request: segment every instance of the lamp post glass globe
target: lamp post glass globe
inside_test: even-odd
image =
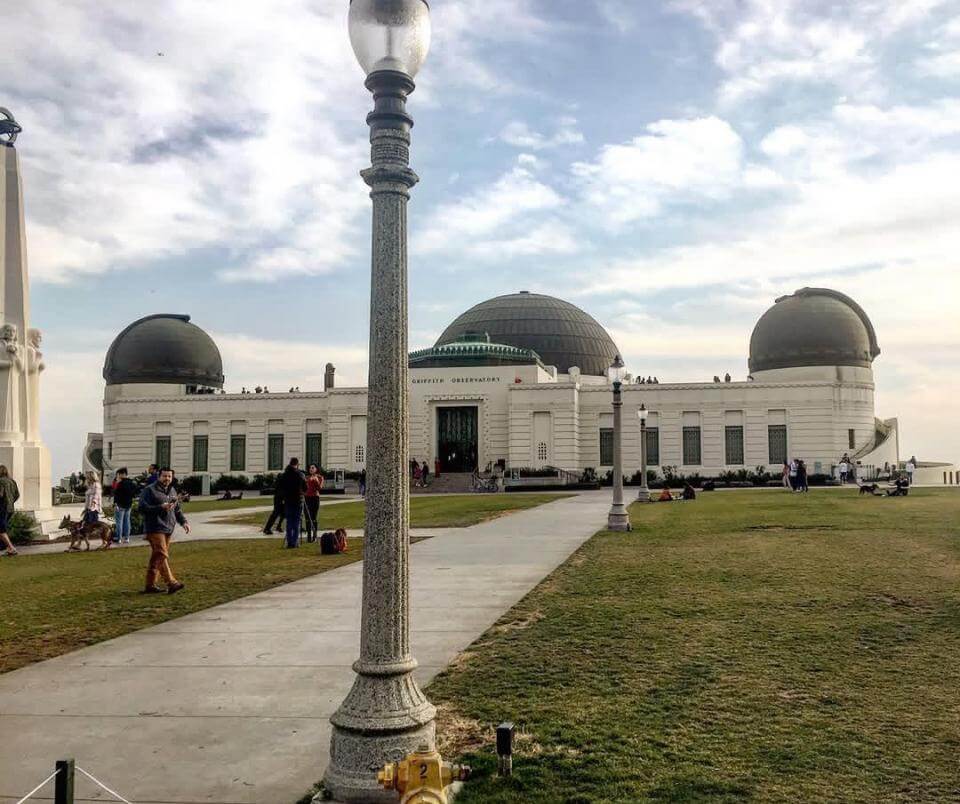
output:
[[[621,356],[618,354],[615,358],[608,371],[608,374],[611,381],[616,384],[621,384],[626,373],[626,368]]]
[[[645,423],[648,417],[648,412],[643,402],[638,410],[638,418],[641,423]]]
[[[367,74],[382,71],[394,71],[403,73],[411,78],[415,77],[426,58],[431,41],[431,27],[428,3],[424,0],[351,0],[348,19],[349,35],[354,52],[361,66]]]

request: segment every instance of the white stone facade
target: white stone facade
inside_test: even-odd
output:
[[[682,473],[716,476],[725,471],[762,467],[777,472],[785,433],[785,455],[804,459],[812,473],[831,473],[844,452],[860,461],[865,473],[898,463],[896,420],[877,423],[872,369],[847,367],[812,367],[760,372],[749,382],[624,385],[623,469],[628,477],[640,467],[640,429],[637,411],[642,402],[649,409],[650,449],[659,456],[651,469],[672,466]],[[319,455],[324,468],[356,471],[365,467],[367,394],[365,388],[339,388],[317,393],[193,394],[182,385],[126,384],[107,386],[104,408],[103,454],[109,467],[128,466],[134,472],[168,456],[180,476],[205,470],[211,474],[254,474],[280,470],[293,455],[304,461]],[[476,408],[476,463],[479,469],[503,459],[508,467],[555,467],[568,470],[609,469],[609,457],[601,454],[602,431],[612,426],[612,388],[601,378],[556,373],[539,365],[411,369],[410,374],[410,456],[433,464],[439,456],[439,412],[447,407]]]

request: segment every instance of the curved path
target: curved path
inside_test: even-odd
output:
[[[331,731],[328,719],[353,684],[352,662],[358,654],[361,563],[357,563],[143,630],[0,676],[0,802],[16,801],[51,772],[56,759],[69,757],[136,804],[292,804],[323,776]],[[425,684],[604,524],[610,493],[589,493],[467,528],[430,530],[433,537],[411,547],[412,639],[420,683]],[[111,800],[78,775],[77,802]]]

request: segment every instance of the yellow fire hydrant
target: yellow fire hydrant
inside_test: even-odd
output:
[[[470,773],[470,767],[443,762],[441,755],[426,744],[400,762],[387,764],[378,774],[378,783],[385,789],[398,791],[401,795],[401,804],[448,804],[445,789],[455,781],[466,781]]]

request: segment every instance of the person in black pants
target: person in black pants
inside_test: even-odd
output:
[[[276,525],[276,532],[280,534],[284,530],[283,526],[285,514],[285,505],[282,490],[277,483],[273,497],[273,509],[263,529],[263,533],[267,535],[272,535],[274,523]]]

